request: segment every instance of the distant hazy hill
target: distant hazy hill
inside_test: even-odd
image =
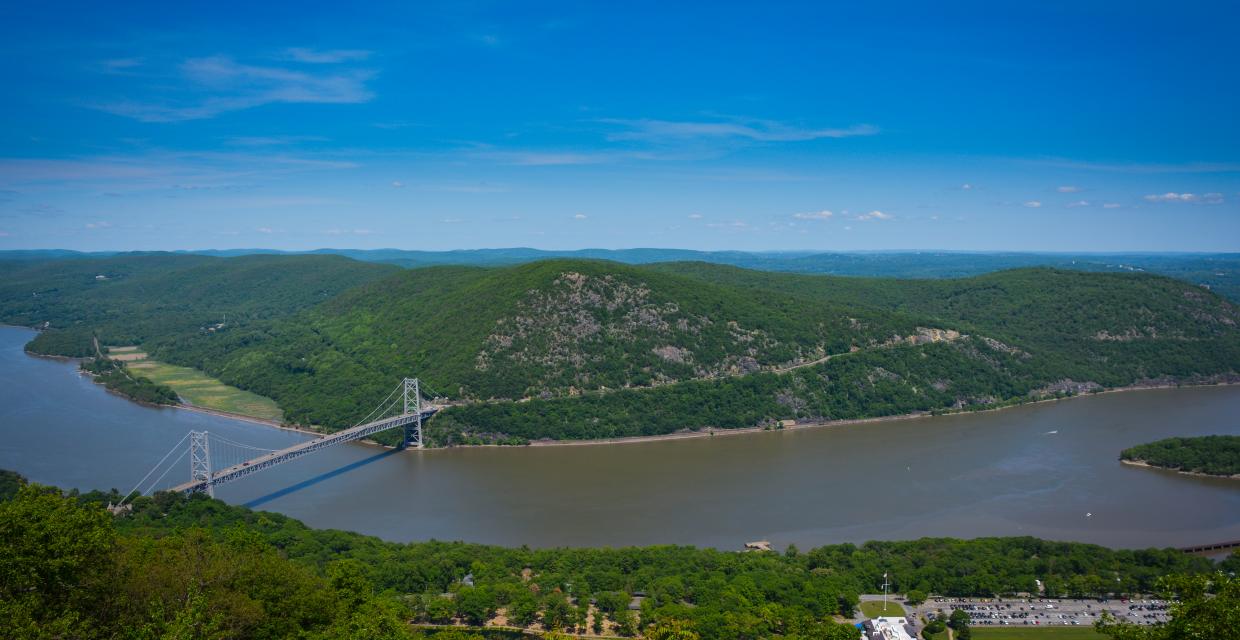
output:
[[[500,267],[441,266],[406,270],[333,256],[252,256],[229,258],[165,254],[37,263],[0,263],[0,320],[62,329],[41,334],[31,349],[73,355],[87,348],[91,331],[107,342],[139,342],[161,359],[199,368],[237,386],[277,399],[290,420],[339,428],[361,418],[401,375],[419,375],[431,390],[470,403],[436,417],[433,435],[438,442],[645,435],[688,429],[754,426],[782,419],[817,420],[992,407],[1039,397],[1148,382],[1217,380],[1240,371],[1240,310],[1209,290],[1169,278],[1139,273],[1091,273],[1032,268],[950,280],[869,279],[763,272],[697,262],[639,266],[592,260],[551,260]]]
[[[411,267],[453,265],[476,266],[503,266],[556,258],[609,260],[629,264],[644,264],[679,261],[694,261],[735,266],[751,269],[800,273],[899,278],[957,278],[1016,268],[1041,266],[1099,272],[1151,272],[1206,286],[1226,297],[1240,303],[1240,254],[1189,254],[1167,253],[1091,254],[1000,252],[908,251],[880,252],[785,252],[699,251],[672,249],[640,248],[618,250],[588,249],[573,251],[550,251],[524,248],[443,251],[322,249],[297,253],[343,255],[357,260]],[[41,260],[108,256],[114,253],[84,253],[61,250],[36,250],[32,251],[0,251],[0,260]],[[190,252],[195,255],[226,257],[260,254],[290,254],[268,249],[234,249]]]
[[[54,330],[43,335],[33,344],[33,350],[66,355],[88,355],[92,331],[107,345],[198,336],[205,327],[227,321],[230,328],[288,315],[364,283],[400,270],[392,266],[363,263],[336,256],[249,256],[231,259],[175,254],[119,254],[113,257],[32,262],[0,262],[0,319],[8,323],[40,327],[45,322]]]

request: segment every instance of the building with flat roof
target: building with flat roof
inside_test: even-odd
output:
[[[904,617],[880,617],[865,621],[863,625],[863,635],[866,640],[913,640],[916,636],[916,631]]]

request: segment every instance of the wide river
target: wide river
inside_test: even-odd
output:
[[[219,488],[217,498],[283,513],[315,526],[353,530],[401,541],[435,538],[512,545],[634,545],[680,543],[732,549],[757,538],[806,548],[827,543],[940,536],[1028,535],[1121,547],[1180,546],[1240,539],[1240,481],[1192,477],[1122,465],[1116,459],[1121,448],[1173,435],[1240,434],[1240,386],[1107,394],[986,413],[790,431],[603,446],[484,448],[392,452],[361,444],[339,446]],[[115,397],[77,373],[75,363],[29,357],[21,347],[35,334],[25,329],[0,326],[0,467],[18,471],[37,482],[84,489],[131,488],[188,430],[202,430],[259,447],[282,447],[306,438],[301,434],[184,410],[147,408]],[[163,485],[188,480],[188,458],[173,466]]]

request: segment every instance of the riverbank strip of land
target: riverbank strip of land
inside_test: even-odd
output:
[[[807,421],[779,427],[759,426],[730,429],[709,428],[695,431],[684,431],[666,434],[585,440],[535,440],[524,446],[538,447],[561,446],[585,446],[631,444],[769,432],[775,432],[887,422],[941,416],[988,413],[1023,406],[1074,399],[1086,396],[1137,391],[1147,391],[1193,387],[1240,386],[1240,382],[1221,382],[1197,384],[1178,384],[1169,382],[1164,384],[1138,384],[1069,396],[1044,398],[990,408],[965,411],[925,412],[852,419]],[[298,426],[294,426],[276,421],[183,403],[170,407],[234,419],[288,431],[293,431],[317,437],[329,436],[329,432]],[[47,355],[25,351],[31,356],[61,361],[78,361],[82,358]],[[364,438],[358,442],[385,448],[393,448]],[[459,447],[506,447],[514,445],[455,445]],[[1223,476],[1175,471],[1184,474],[1218,478]],[[1136,466],[1157,467],[1123,461]]]
[[[1155,465],[1139,460],[1130,460],[1121,458],[1120,462],[1126,465],[1176,473],[1178,474],[1198,477],[1222,479],[1231,479],[1240,480],[1240,474],[1231,475],[1211,474],[1202,472],[1188,471]]]
[[[1237,381],[1197,384],[1141,384],[1061,397],[1044,398],[984,409],[938,412],[920,412],[877,417],[831,420],[804,421],[791,425],[776,427],[759,426],[731,429],[706,429],[645,436],[637,436],[591,440],[532,440],[528,446],[581,446],[636,443],[770,432],[776,432],[917,419],[940,416],[952,416],[989,413],[1019,407],[1051,402],[1065,401],[1088,396],[1126,392],[1163,390],[1182,388],[1215,387],[1240,385]],[[507,446],[503,445],[459,445],[464,446]]]
[[[937,413],[925,412],[863,418],[835,420],[808,421],[776,428],[760,426],[730,429],[707,429],[666,434],[587,440],[537,440],[523,446],[537,447],[619,445],[704,438],[822,428],[900,421],[942,416],[954,416],[997,412],[1017,407],[1076,399],[1089,396],[1126,392],[1167,390],[1181,388],[1219,387],[1240,385],[1234,382],[1221,382],[1206,384],[1187,384],[1137,385],[1056,398],[1046,398],[986,409]],[[330,432],[289,425],[275,421],[185,404],[170,407],[240,420],[288,431],[293,431],[316,437],[330,436]],[[513,445],[484,444],[480,445],[456,445],[452,448],[462,447],[481,448],[521,448]],[[387,449],[396,448],[366,439],[356,442]],[[1188,475],[1198,475],[1215,478],[1224,477],[1193,473]],[[442,446],[422,450],[447,449]],[[1142,465],[1152,468],[1163,469],[1150,465]]]

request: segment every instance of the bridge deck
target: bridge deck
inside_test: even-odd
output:
[[[242,463],[212,473],[211,485],[217,485],[232,481],[336,444],[357,440],[382,431],[405,426],[416,421],[419,415],[411,413],[375,421],[330,434],[292,446],[282,450],[271,452]],[[209,482],[202,480],[194,480],[174,487],[172,491],[185,492],[205,491]],[[424,407],[420,416],[425,420],[438,411],[438,406]]]
[[[1229,549],[1240,547],[1240,540],[1234,540],[1232,541],[1223,542],[1212,544],[1200,545],[1180,548],[1180,550],[1186,553],[1205,553],[1217,551],[1223,551]]]

